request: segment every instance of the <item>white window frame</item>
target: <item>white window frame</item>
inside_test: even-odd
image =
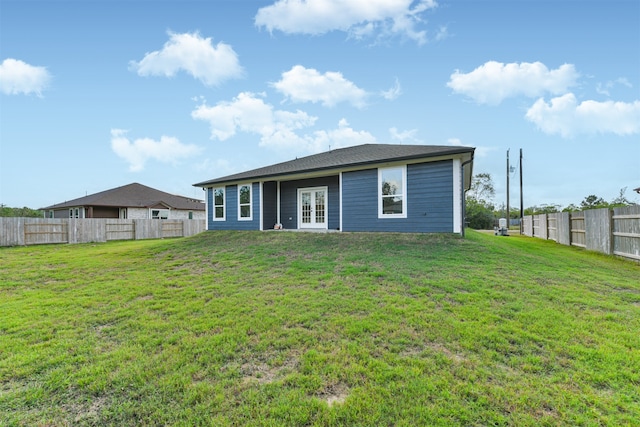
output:
[[[378,184],[377,188],[378,198],[378,219],[401,218],[407,218],[407,165],[399,165],[390,167],[378,168]],[[385,214],[383,211],[382,178],[383,172],[391,169],[400,169],[402,174],[402,192],[395,196],[402,196],[402,214]]]
[[[169,217],[169,211],[171,210],[167,209],[153,208],[151,209],[150,210],[150,218],[152,219],[168,219]],[[158,211],[158,217],[156,218],[153,215],[153,211]],[[166,217],[163,217],[161,213],[166,212]]]
[[[69,208],[69,218],[82,218],[84,217],[83,212],[84,214],[84,209],[81,207],[76,207],[74,208]]]
[[[213,209],[212,216],[212,221],[226,221],[226,187],[218,187],[212,188],[212,199],[213,197],[212,205]],[[222,205],[216,205],[216,190],[222,190]],[[222,217],[216,217],[216,207],[222,207]]]
[[[253,208],[252,204],[253,200],[253,192],[252,183],[247,183],[243,184],[238,184],[237,189],[237,213],[238,221],[253,221]],[[246,187],[245,186],[249,188],[249,204],[241,204],[240,199],[240,194],[242,187]],[[249,217],[241,217],[241,210],[242,206],[249,206]]]

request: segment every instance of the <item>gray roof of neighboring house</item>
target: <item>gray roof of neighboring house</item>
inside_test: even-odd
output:
[[[193,186],[204,187],[215,184],[261,178],[278,177],[303,173],[336,169],[358,166],[363,166],[390,161],[400,161],[468,153],[472,159],[475,148],[471,147],[426,145],[369,144],[337,149],[288,161],[198,183]]]
[[[42,210],[52,210],[71,207],[88,206],[131,207],[137,207],[146,208],[162,204],[167,206],[172,209],[200,211],[205,211],[205,204],[200,200],[171,194],[137,183],[133,183],[72,200],[42,208]]]

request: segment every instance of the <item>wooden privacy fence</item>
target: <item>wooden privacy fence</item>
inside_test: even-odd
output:
[[[191,236],[205,230],[205,220],[171,220],[149,219],[51,219],[29,218],[12,218],[0,217],[0,246],[13,246],[42,244],[104,242],[112,240],[133,240]]]
[[[561,244],[581,247],[586,249],[633,259],[640,260],[640,206],[629,206],[611,209],[606,208],[574,212],[562,212],[527,216],[523,217],[523,233],[527,236],[553,240]]]

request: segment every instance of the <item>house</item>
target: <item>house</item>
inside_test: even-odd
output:
[[[170,194],[138,183],[133,183],[65,202],[41,208],[46,218],[109,218],[132,219],[205,219],[205,205],[202,200]]]
[[[448,232],[464,234],[464,192],[469,189],[471,182],[474,148],[455,146],[365,144],[330,151],[194,184],[206,190],[207,230],[262,230],[273,229],[363,231],[416,232]]]

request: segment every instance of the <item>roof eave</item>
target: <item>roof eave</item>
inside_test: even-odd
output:
[[[337,166],[332,166],[316,168],[312,168],[281,173],[261,174],[253,176],[243,177],[238,177],[234,178],[235,175],[207,181],[199,183],[193,184],[194,187],[200,187],[204,188],[216,184],[226,184],[236,182],[262,180],[266,178],[285,178],[298,175],[302,173],[308,174],[309,173],[328,171],[337,171],[371,165],[412,160],[427,159],[439,157],[445,157],[468,153],[473,157],[474,147],[462,147],[458,150],[454,150],[443,153],[437,153],[406,156],[402,156],[391,158],[351,163]]]

